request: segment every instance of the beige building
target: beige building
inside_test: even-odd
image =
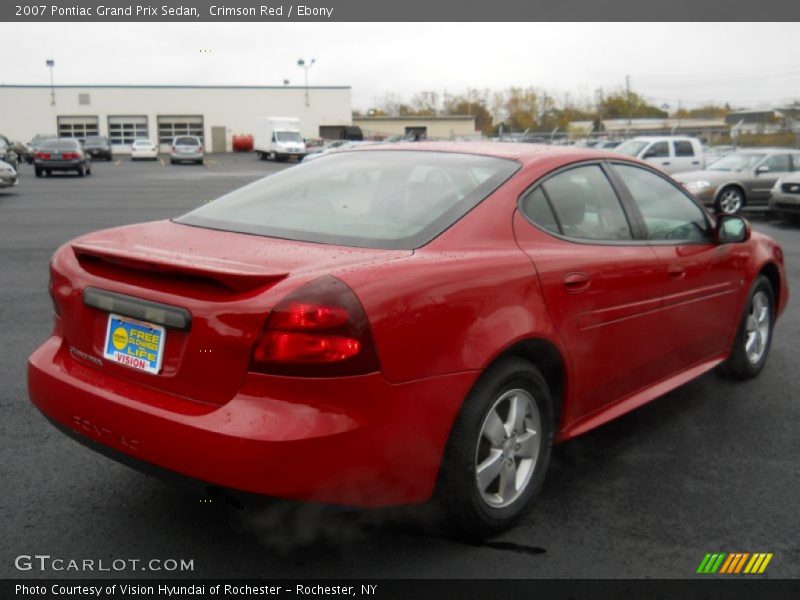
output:
[[[428,139],[444,139],[448,140],[479,135],[476,129],[476,116],[460,115],[456,116],[400,116],[396,117],[380,116],[353,116],[353,124],[361,128],[364,138],[396,136],[417,136]]]
[[[101,135],[110,137],[115,153],[128,153],[134,139],[143,137],[158,141],[163,151],[168,149],[174,135],[187,134],[201,136],[208,151],[223,152],[232,150],[232,136],[253,133],[257,116],[298,117],[302,135],[308,138],[319,137],[320,125],[352,125],[351,90],[349,86],[306,87],[282,86],[191,86],[57,85],[0,85],[0,103],[5,118],[0,123],[0,132],[10,138],[27,142],[37,134],[84,138],[88,135]]]

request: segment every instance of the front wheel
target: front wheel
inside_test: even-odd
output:
[[[774,302],[774,294],[771,283],[765,276],[761,275],[756,279],[749,295],[745,310],[739,325],[730,356],[720,369],[723,374],[736,379],[748,379],[756,377],[760,372],[766,363],[771,343],[775,317]]]
[[[454,424],[442,461],[436,495],[450,525],[460,534],[470,537],[485,537],[499,533],[511,527],[522,515],[541,489],[549,461],[553,436],[553,413],[551,397],[546,381],[533,364],[520,358],[510,358],[490,367],[480,378],[468,395]]]
[[[733,186],[729,186],[722,190],[715,204],[716,212],[723,214],[735,214],[739,212],[744,205],[744,197],[740,188]]]

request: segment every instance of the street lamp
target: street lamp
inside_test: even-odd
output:
[[[46,59],[46,66],[50,69],[51,92],[51,105],[55,105],[55,97],[54,87],[53,68],[55,63],[53,59]]]
[[[316,59],[312,58],[308,64],[304,59],[300,58],[297,62],[298,66],[304,69],[305,77],[305,103],[308,108],[309,104],[308,78],[308,72],[310,68],[314,65]]]

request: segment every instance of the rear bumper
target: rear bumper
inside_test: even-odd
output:
[[[52,337],[30,356],[28,372],[28,386],[32,403],[54,423],[110,450],[130,457],[134,460],[206,484],[259,495],[365,507],[421,502],[431,497],[449,430],[463,398],[474,381],[475,373],[452,374],[399,385],[390,384],[379,374],[318,380],[248,374],[238,395],[221,407],[198,403],[109,376],[99,367],[89,365],[72,356],[58,337]]]
[[[34,160],[35,166],[48,170],[78,170],[84,162],[81,158],[77,160],[47,161]]]
[[[172,153],[170,156],[171,159],[175,161],[180,161],[187,160],[185,161],[194,160],[200,160],[204,158],[204,153],[200,152],[201,153]]]

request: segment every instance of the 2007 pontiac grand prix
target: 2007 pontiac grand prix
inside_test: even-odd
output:
[[[125,460],[183,476],[211,488],[283,498],[368,507],[436,500],[460,532],[488,536],[514,524],[542,487],[553,444],[578,436],[716,367],[735,378],[754,378],[767,361],[774,325],[789,296],[780,246],[736,216],[711,217],[679,184],[640,161],[603,151],[499,143],[421,143],[354,147],[269,176],[173,220],[126,226],[83,236],[61,247],[52,258],[50,287],[55,313],[54,333],[29,359],[30,399],[54,424],[81,440]]]

